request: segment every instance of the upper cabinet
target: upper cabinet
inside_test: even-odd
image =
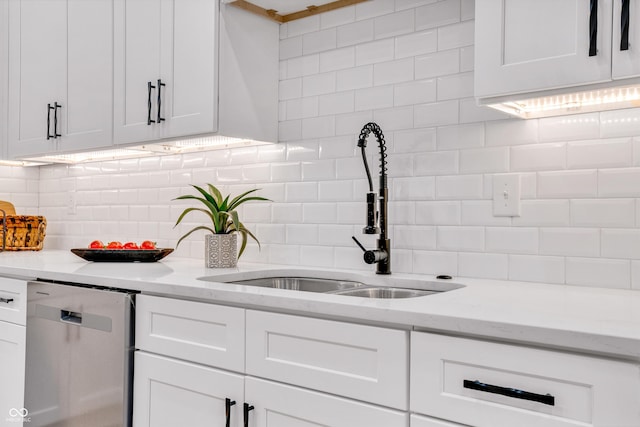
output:
[[[115,71],[114,112],[114,133],[116,143],[128,143],[193,134],[211,133],[217,131],[216,98],[216,79],[218,23],[218,13],[217,2],[209,0],[115,0],[115,44],[114,67]]]
[[[6,159],[7,154],[6,152],[7,122],[8,117],[7,108],[8,72],[8,2],[0,2],[0,160]]]
[[[8,50],[8,157],[16,159],[51,154],[95,150],[198,135],[217,135],[273,142],[277,142],[278,120],[279,24],[213,0],[8,0],[7,14],[9,19]],[[0,19],[5,2],[0,3]]]
[[[112,138],[112,66],[113,44],[112,31],[113,9],[112,0],[8,0],[9,29],[8,153],[11,158],[35,155],[55,151],[67,151],[88,149],[110,145]]]
[[[629,7],[630,0],[617,1],[609,0],[477,0],[475,28],[475,95],[481,105],[499,102],[513,102],[509,108],[499,108],[516,115],[541,105],[550,111],[553,104],[558,102],[558,114],[600,109],[623,108],[624,104],[604,106],[596,98],[611,98],[613,93],[620,100],[628,95],[623,92],[612,93],[614,87],[637,83],[626,79],[640,76],[640,32],[637,27],[640,22],[640,7]],[[521,100],[534,97],[568,95],[560,98],[549,98],[526,104]]]

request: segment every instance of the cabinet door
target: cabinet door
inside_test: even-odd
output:
[[[112,102],[112,0],[70,0],[60,1],[38,0],[11,0],[9,4],[10,19],[9,78],[9,157],[18,157],[49,153],[59,150],[66,151],[107,146],[111,144]],[[61,137],[47,139],[47,135],[54,133],[54,122],[57,122],[57,132]],[[49,110],[48,105],[57,103],[61,106],[57,111]]]
[[[9,16],[11,24],[9,28],[9,117],[8,125],[9,155],[11,157],[51,152],[56,149],[56,139],[47,139],[47,117],[53,125],[53,114],[49,115],[48,104],[53,105],[55,101],[65,105],[67,63],[65,54],[67,38],[66,13],[66,1],[34,0],[10,0],[9,5]],[[59,127],[63,124],[59,120]]]
[[[625,1],[614,1],[613,20],[613,29],[612,52],[613,58],[612,69],[613,79],[620,79],[640,76],[640,4],[630,0]],[[622,45],[623,40],[622,29],[624,25],[622,20],[623,16],[623,3],[628,4],[628,45],[625,51]]]
[[[607,81],[611,81],[611,48],[612,0],[598,0],[597,55],[589,56],[590,38],[590,2],[585,0],[477,0],[475,8],[476,13],[475,28],[475,94],[478,98],[512,94]]]
[[[135,357],[133,427],[172,427],[181,426],[198,427],[225,426],[226,418],[226,398],[237,403],[230,407],[231,426],[237,427],[241,426],[242,405],[244,394],[243,377],[199,365],[137,351]]]
[[[0,322],[0,366],[3,370],[2,381],[0,388],[0,426],[22,426],[22,415],[28,415],[23,412],[24,402],[25,349],[26,337],[26,329],[24,326],[16,325],[4,322]]]
[[[130,143],[193,134],[212,132],[217,121],[214,113],[217,100],[215,95],[217,30],[217,2],[206,0],[116,0],[114,27],[115,47],[114,57],[115,79],[114,137],[116,143]]]
[[[8,1],[0,2],[0,160],[7,158],[7,124],[8,114],[7,110],[8,96],[7,92],[8,86],[8,21]]]
[[[249,412],[249,427],[352,427],[356,426],[377,427],[406,427],[408,423],[408,417],[406,413],[392,410],[321,393],[251,377],[247,377],[245,381],[245,401],[255,408]]]

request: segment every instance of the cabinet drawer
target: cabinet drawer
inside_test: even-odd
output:
[[[494,427],[498,425],[561,427],[581,425],[599,427],[635,427],[640,425],[640,370],[637,364],[539,349],[424,333],[412,333],[411,364],[411,407],[412,411],[479,427]]]
[[[400,409],[408,409],[408,332],[340,322],[247,310],[247,346],[246,367],[249,374],[350,397]]]
[[[0,321],[4,321],[26,326],[26,302],[27,282],[22,280],[0,277]]]
[[[247,377],[245,381],[245,401],[254,407],[249,416],[249,425],[257,427],[406,427],[408,423],[408,413],[380,407],[335,396],[259,379]]]
[[[244,348],[245,330],[244,309],[221,306],[211,304],[144,295],[138,295],[136,306],[136,348],[150,352],[174,357],[207,365],[219,367],[240,372],[244,372]]]

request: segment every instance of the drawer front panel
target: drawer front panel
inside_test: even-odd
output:
[[[136,306],[136,348],[203,364],[243,372],[244,368],[244,332],[245,326],[244,309],[214,305],[210,304],[144,295],[138,295]]]
[[[27,282],[22,280],[0,277],[0,321],[4,321],[21,325],[26,325],[26,308]]]
[[[411,356],[411,407],[413,411],[479,427],[501,425],[542,425],[546,427],[588,425],[607,427],[630,427],[640,425],[640,368],[635,364],[592,357],[476,340],[413,332]]]
[[[410,426],[413,427],[467,427],[460,424],[454,423],[447,421],[425,417],[417,415],[412,415],[410,419]]]
[[[407,387],[408,375],[408,332],[339,322],[247,310],[247,373],[284,382],[338,394],[400,409],[408,409]]]

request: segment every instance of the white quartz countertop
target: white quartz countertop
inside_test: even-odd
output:
[[[434,276],[399,274],[378,277],[374,272],[363,272],[240,263],[236,269],[208,269],[203,266],[203,261],[170,256],[157,263],[90,263],[66,251],[45,251],[38,252],[0,252],[0,275],[4,275],[123,288],[149,293],[209,301],[223,304],[420,329],[503,340],[617,356],[640,361],[640,291],[597,288],[454,277],[451,281],[437,280]],[[461,288],[424,297],[404,299],[372,299],[238,285],[216,281],[239,280],[261,276],[266,269],[272,274],[309,276],[397,285],[406,280],[437,282],[437,286],[446,286],[448,282],[465,285]],[[197,279],[201,277],[210,277],[207,281]]]

